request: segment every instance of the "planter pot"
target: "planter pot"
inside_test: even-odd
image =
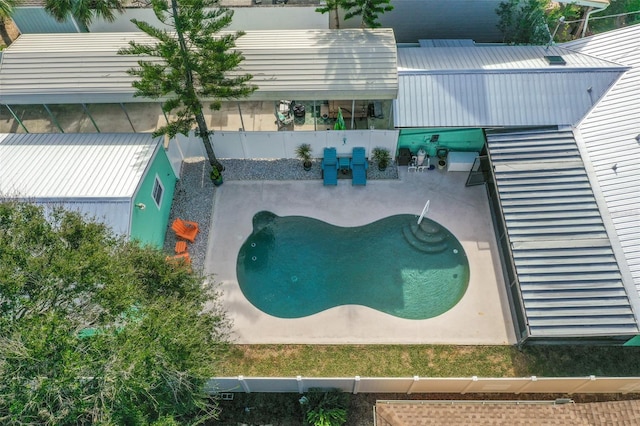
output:
[[[210,175],[210,177],[214,185],[214,186],[218,186],[222,185],[223,181],[223,177],[222,174],[217,174],[217,176],[214,176],[213,170]]]
[[[304,170],[306,171],[310,171],[312,167],[312,163],[310,162],[304,162],[303,165]]]
[[[386,165],[382,166],[383,165],[378,165],[378,170],[381,171],[385,171],[387,167]]]
[[[446,161],[441,159],[441,160],[438,161],[438,169],[443,170],[446,165]]]

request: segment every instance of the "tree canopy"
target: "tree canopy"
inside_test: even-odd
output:
[[[157,40],[155,45],[131,42],[130,47],[120,50],[121,54],[141,55],[146,58],[138,60],[139,68],[131,69],[128,73],[139,78],[133,84],[137,96],[161,100],[163,110],[169,117],[169,123],[157,130],[154,135],[168,135],[173,138],[177,133],[186,134],[196,126],[205,147],[210,164],[221,171],[223,167],[216,158],[210,142],[210,134],[203,112],[202,100],[210,101],[211,110],[220,110],[221,100],[240,99],[252,93],[257,88],[248,84],[253,77],[249,74],[232,73],[244,59],[242,53],[234,49],[236,40],[244,34],[240,32],[219,33],[231,24],[233,12],[227,8],[217,7],[217,0],[152,0],[153,9],[159,21],[175,30],[158,29],[145,22],[133,19],[132,21],[139,29]]]
[[[361,17],[361,28],[377,28],[381,26],[378,20],[380,15],[386,12],[393,10],[395,8],[390,4],[392,0],[344,0],[343,7],[346,11],[344,19],[347,20],[359,16]]]
[[[579,8],[572,4],[558,5],[552,5],[550,0],[504,0],[496,10],[499,20],[497,26],[503,35],[503,43],[520,44],[543,45],[553,42],[551,28],[559,27],[561,15],[570,20],[579,16]],[[564,35],[561,31],[557,36]],[[565,34],[563,38],[568,38]]]
[[[5,201],[0,203],[0,378],[0,425],[59,425],[112,424],[125,425],[194,423],[217,416],[217,405],[204,390],[205,382],[216,373],[216,363],[226,351],[229,321],[217,302],[215,287],[185,264],[169,262],[161,251],[117,238],[102,224],[86,220],[78,214],[58,209],[47,210],[35,205]]]
[[[380,15],[386,12],[393,10],[394,8],[391,4],[391,0],[326,0],[321,6],[315,9],[315,11],[323,14],[328,13],[334,17],[334,28],[340,29],[340,10],[344,11],[344,21],[359,16],[361,17],[361,28],[377,28],[381,26],[378,20]]]
[[[71,15],[78,22],[86,28],[92,23],[95,18],[101,18],[109,22],[115,21],[116,13],[122,13],[124,8],[121,0],[45,0],[45,10],[57,20],[61,22],[66,20]]]
[[[13,12],[13,8],[16,4],[16,0],[0,0],[0,19],[2,19],[10,17]]]
[[[334,27],[339,30],[340,26],[339,11],[344,0],[325,0],[325,2],[315,9],[316,12],[324,14],[327,13],[332,14],[334,19]]]

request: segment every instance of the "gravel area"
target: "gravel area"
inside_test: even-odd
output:
[[[164,250],[168,253],[173,253],[176,241],[175,233],[170,228],[171,223],[177,218],[198,222],[200,231],[194,243],[189,245],[189,252],[192,262],[192,267],[196,270],[203,270],[207,247],[209,230],[214,200],[215,187],[209,177],[209,163],[201,157],[183,160],[181,177],[176,186],[170,218],[165,240]],[[225,167],[223,174],[225,181],[250,180],[322,180],[321,160],[314,160],[311,171],[305,171],[300,161],[292,159],[262,160],[243,160],[227,159],[221,161]],[[384,171],[379,171],[375,165],[370,164],[367,173],[367,179],[398,179],[398,171],[394,162]],[[350,173],[339,173],[339,179],[350,179]]]
[[[300,160],[290,159],[264,160],[235,160],[230,159],[221,161],[225,165],[224,180],[307,180],[322,179],[321,159],[313,160],[313,164],[310,171],[305,171]],[[379,171],[375,164],[370,164],[367,173],[367,179],[398,179],[397,166],[393,163],[384,171]],[[349,174],[345,175],[339,174],[339,178],[350,178]]]

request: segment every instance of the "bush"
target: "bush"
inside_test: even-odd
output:
[[[337,389],[321,390],[323,389],[311,389],[300,401],[303,405],[306,412],[305,417],[307,424],[315,426],[339,426],[344,424],[347,419],[347,410],[349,402],[349,395]]]

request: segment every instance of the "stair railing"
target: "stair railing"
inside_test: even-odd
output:
[[[418,226],[419,225],[426,214],[428,212],[430,204],[430,200],[427,200],[427,201],[419,218],[417,222]]]

